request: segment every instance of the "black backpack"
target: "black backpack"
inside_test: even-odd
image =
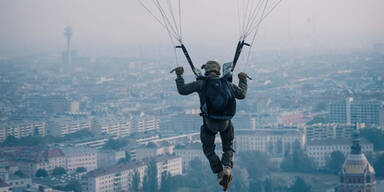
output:
[[[219,120],[231,120],[235,114],[236,110],[236,100],[233,91],[228,82],[225,78],[204,78],[203,83],[203,88],[200,94],[200,98],[202,115],[212,119]]]

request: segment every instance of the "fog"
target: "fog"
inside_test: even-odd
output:
[[[101,0],[0,0],[0,56],[23,55],[41,53],[57,54],[65,48],[65,40],[63,34],[64,27],[70,25],[74,31],[73,42],[73,48],[84,54],[96,57],[109,55],[118,56],[132,56],[149,52],[156,52],[170,46],[169,39],[165,31],[136,0],[115,0],[111,1]],[[340,50],[369,48],[375,43],[384,42],[384,1],[380,0],[316,0],[284,0],[263,23],[258,35],[255,46],[257,50],[290,50],[301,49]],[[183,20],[182,25],[185,42],[196,55],[208,50],[214,54],[223,54],[232,53],[238,37],[238,27],[235,1],[223,0],[196,0],[192,1],[182,1],[183,13]]]

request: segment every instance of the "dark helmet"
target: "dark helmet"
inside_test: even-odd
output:
[[[201,67],[205,70],[205,73],[213,72],[217,72],[215,73],[220,74],[220,68],[221,68],[219,63],[216,61],[211,61],[213,60],[209,61]]]

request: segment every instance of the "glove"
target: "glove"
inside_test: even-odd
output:
[[[184,68],[182,67],[179,67],[175,68],[175,71],[177,75],[182,75],[184,72]]]
[[[238,78],[241,80],[245,80],[247,78],[247,74],[243,72],[241,72],[238,74]]]

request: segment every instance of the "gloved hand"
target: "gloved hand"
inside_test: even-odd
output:
[[[243,72],[241,72],[238,74],[238,78],[241,80],[245,80],[247,78],[247,74]]]
[[[182,75],[184,72],[184,68],[182,67],[179,67],[175,68],[175,71],[177,75]]]

